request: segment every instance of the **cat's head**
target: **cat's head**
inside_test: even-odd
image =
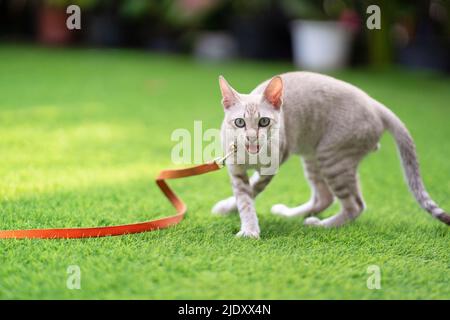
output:
[[[281,77],[276,76],[270,80],[262,94],[240,94],[230,86],[223,76],[219,76],[220,89],[222,94],[222,103],[225,113],[223,127],[226,131],[227,136],[234,136],[237,143],[244,147],[247,152],[251,154],[258,154],[263,147],[270,145],[268,143],[273,136],[274,132],[278,132],[280,117],[280,112],[282,105],[283,83]]]

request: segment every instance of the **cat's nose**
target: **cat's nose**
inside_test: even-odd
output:
[[[251,128],[249,128],[246,133],[246,139],[249,143],[253,143],[257,141],[258,136],[257,135],[257,131],[255,129]]]

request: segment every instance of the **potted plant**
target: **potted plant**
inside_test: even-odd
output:
[[[38,41],[45,44],[54,45],[65,45],[73,41],[75,35],[73,31],[68,29],[66,25],[66,21],[68,17],[66,10],[68,6],[74,4],[80,6],[80,8],[85,9],[94,4],[95,0],[43,0],[40,4],[37,14],[37,33]]]
[[[285,11],[293,15],[296,19],[291,22],[291,28],[292,44],[294,63],[299,67],[311,70],[323,70],[338,69],[347,65],[349,58],[353,39],[354,31],[358,26],[358,17],[355,11],[343,1],[336,0],[332,1],[290,0],[286,0],[284,3]]]
[[[120,13],[124,21],[127,28],[134,31],[136,39],[131,40],[136,44],[142,45],[147,48],[159,51],[178,51],[184,47],[190,47],[193,42],[195,47],[196,37],[204,22],[210,16],[211,12],[216,10],[218,4],[224,2],[224,0],[163,0],[157,1],[135,0],[122,1],[120,8]]]
[[[203,51],[201,47],[206,48],[202,44],[203,41],[209,42],[211,40],[217,44],[222,40],[220,36],[216,37],[216,33],[209,28],[211,32],[205,33],[200,31],[210,17],[212,13],[217,12],[217,10],[224,1],[225,0],[171,0],[164,13],[164,21],[168,30],[172,30],[175,34],[178,41],[178,45],[183,49],[191,49],[193,45],[195,54],[201,53],[210,54],[205,51]]]
[[[72,41],[72,33],[66,28],[66,18],[67,20],[66,12],[65,1],[52,0],[48,0],[43,2],[38,12],[37,20],[38,26],[38,41],[45,44],[56,45],[63,45]]]
[[[193,43],[193,52],[198,61],[220,61],[232,59],[237,55],[237,46],[235,38],[225,29],[227,25],[226,21],[229,11],[229,3],[224,0],[207,0],[202,2],[201,5],[191,6],[189,16],[184,18],[184,24],[189,25],[190,33],[183,41],[187,44]],[[189,0],[182,0],[185,4],[189,7]]]

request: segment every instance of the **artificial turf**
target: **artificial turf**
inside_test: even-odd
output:
[[[271,185],[256,201],[262,231],[260,240],[238,239],[233,236],[239,230],[239,216],[218,217],[209,213],[213,203],[231,194],[228,177],[225,171],[170,183],[188,204],[189,213],[179,226],[160,231],[119,237],[81,240],[0,240],[0,298],[75,298],[184,298],[339,299],[358,298],[369,299],[450,298],[450,228],[433,219],[419,208],[406,187],[392,137],[384,135],[380,152],[365,158],[360,170],[367,211],[353,223],[342,228],[329,230],[304,227],[301,219],[285,219],[269,214],[270,205],[277,203],[297,205],[307,200],[310,193],[298,159],[292,158],[283,166]],[[203,128],[218,128],[223,114],[217,80],[218,74],[224,74],[236,89],[246,92],[270,76],[294,69],[289,63],[232,62],[225,64],[205,64],[188,58],[118,50],[55,49],[1,45],[0,53],[0,229],[107,225],[140,221],[171,214],[173,210],[154,184],[153,179],[160,169],[171,167],[172,131],[177,128],[193,129],[193,120],[203,120]],[[362,88],[396,112],[408,126],[416,142],[425,183],[430,194],[441,206],[450,210],[450,145],[448,141],[450,133],[450,78],[435,74],[392,69],[382,71],[364,69],[333,73],[338,77]],[[69,290],[66,285],[69,265],[78,265],[81,271],[81,290]],[[381,290],[368,290],[369,265],[378,265],[381,272]],[[335,204],[321,216],[333,215],[338,208]]]

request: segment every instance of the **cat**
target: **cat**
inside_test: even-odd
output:
[[[223,77],[219,76],[219,81],[225,117],[221,129],[223,145],[227,148],[225,141],[232,141],[246,154],[246,158],[260,154],[263,144],[269,150],[274,132],[278,134],[276,149],[279,156],[278,161],[279,166],[293,154],[302,156],[305,175],[313,191],[310,200],[302,205],[290,208],[282,204],[276,204],[271,209],[271,213],[286,217],[305,216],[304,225],[323,227],[338,227],[358,217],[365,209],[357,174],[358,164],[369,153],[378,149],[380,137],[386,129],[395,137],[407,182],[412,193],[421,207],[445,224],[450,225],[450,216],[434,202],[426,191],[421,177],[414,142],[406,127],[396,115],[386,107],[355,86],[326,75],[302,71],[282,74],[260,84],[249,94],[242,94],[233,89]],[[254,204],[255,197],[264,190],[276,173],[262,174],[260,163],[237,162],[235,156],[226,161],[234,195],[217,203],[211,211],[217,214],[225,214],[238,210],[242,226],[236,236],[242,237],[259,238],[260,230]],[[336,197],[339,201],[341,206],[340,212],[328,218],[320,220],[316,215],[328,208]],[[255,173],[249,178],[247,173],[248,169],[255,169]],[[245,137],[238,141],[235,136]]]

